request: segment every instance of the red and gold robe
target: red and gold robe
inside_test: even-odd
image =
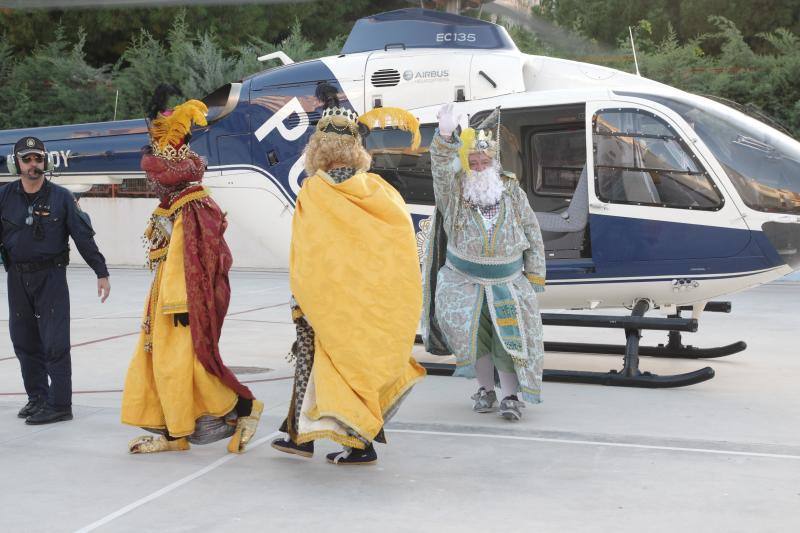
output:
[[[219,337],[230,299],[228,272],[232,263],[231,253],[223,237],[227,223],[223,213],[202,186],[187,187],[169,202],[163,202],[154,212],[146,234],[151,243],[149,257],[155,274],[145,307],[142,331],[126,377],[122,406],[122,423],[165,431],[175,438],[193,433],[197,419],[205,415],[222,417],[234,409],[239,396],[252,399],[253,395],[224,364],[219,354]],[[189,313],[189,327],[174,325],[174,314]]]

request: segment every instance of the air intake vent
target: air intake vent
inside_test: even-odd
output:
[[[400,78],[400,73],[394,69],[382,69],[373,73],[371,77],[371,82],[374,87],[390,87],[398,85]]]

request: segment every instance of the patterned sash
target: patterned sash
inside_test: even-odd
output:
[[[487,280],[494,282],[508,278],[515,278],[521,273],[523,266],[523,259],[521,255],[518,257],[509,261],[507,258],[482,258],[482,262],[478,263],[464,258],[460,256],[454,251],[448,248],[446,253],[447,261],[451,267],[471,277]]]

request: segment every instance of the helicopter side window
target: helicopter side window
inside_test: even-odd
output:
[[[534,192],[541,196],[556,196],[566,198],[572,198],[585,166],[586,158],[586,142],[584,129],[574,129],[565,131],[544,131],[533,134],[530,139],[533,157],[531,159]]]
[[[372,157],[372,165],[370,171],[378,174],[382,177],[400,192],[406,202],[415,204],[428,205],[435,205],[435,200],[433,190],[429,149],[436,125],[429,124],[420,126],[421,142],[420,147],[416,150],[412,150],[408,147],[411,141],[411,134],[402,130],[390,128],[380,129],[374,129],[365,137],[366,147]]]
[[[695,131],[723,167],[745,204],[752,209],[764,212],[800,214],[800,147],[785,128],[756,109],[725,100],[726,107],[717,102],[684,100],[630,92],[631,96],[647,98],[669,107],[680,115]]]
[[[654,114],[638,109],[616,109],[597,112],[593,120],[593,139],[595,158],[595,177],[598,197],[606,202],[688,209],[717,210],[723,205],[722,196],[704,168],[672,127]]]

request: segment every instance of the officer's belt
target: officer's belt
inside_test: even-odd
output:
[[[33,262],[12,262],[11,267],[22,273],[29,273],[36,272],[50,268],[66,266],[69,264],[69,253],[68,251],[46,260]]]

